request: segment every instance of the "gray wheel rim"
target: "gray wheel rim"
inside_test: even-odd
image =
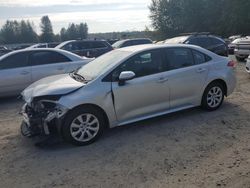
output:
[[[207,97],[207,103],[209,107],[214,108],[218,107],[220,104],[223,98],[223,92],[221,88],[217,86],[213,87],[209,90]]]
[[[94,138],[97,134],[99,130],[99,122],[97,118],[97,117],[92,114],[87,113],[78,116],[73,120],[70,126],[70,132],[72,137],[77,141],[81,142],[85,142],[89,141]]]

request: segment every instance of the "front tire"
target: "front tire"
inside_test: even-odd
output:
[[[95,108],[88,106],[89,107],[78,108],[72,111],[67,115],[62,128],[62,131],[64,139],[68,142],[75,145],[80,146],[88,145],[94,142],[100,137],[104,130],[105,124],[105,119],[103,113],[99,110]]]
[[[212,111],[217,110],[222,104],[224,100],[225,93],[225,89],[222,84],[218,82],[214,82],[214,83],[209,84],[205,90],[202,99],[202,105],[201,103],[202,108],[207,110]]]

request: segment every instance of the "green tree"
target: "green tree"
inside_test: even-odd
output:
[[[48,16],[43,16],[41,19],[41,25],[40,23],[41,32],[42,32],[40,36],[40,41],[43,42],[53,42],[54,36],[52,24]]]
[[[86,39],[88,36],[88,27],[86,23],[81,23],[77,26],[78,28],[78,34],[80,39]]]
[[[23,20],[19,22],[15,20],[13,21],[9,21],[8,19],[0,31],[2,40],[1,38],[2,43],[10,44],[13,43],[28,43],[37,42],[37,35],[35,31],[34,30],[33,26],[29,21],[25,21]]]
[[[156,31],[166,38],[178,35],[179,33],[207,31],[218,35],[227,36],[234,34],[249,34],[250,30],[250,0],[152,0],[150,7],[150,18],[152,22],[152,25]]]

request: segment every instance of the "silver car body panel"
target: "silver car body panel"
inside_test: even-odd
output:
[[[61,106],[71,109],[87,104],[94,105],[102,109],[106,114],[109,120],[110,127],[118,126],[157,116],[201,105],[201,99],[207,85],[213,81],[219,79],[225,81],[227,88],[227,95],[232,93],[236,83],[236,81],[233,68],[227,66],[229,59],[215,54],[198,46],[188,45],[141,45],[120,49],[130,52],[124,59],[114,64],[109,70],[104,72],[93,80],[75,91],[61,97],[58,102]],[[212,60],[206,63],[189,67],[173,70],[147,76],[135,78],[126,82],[125,86],[119,86],[117,82],[104,82],[103,79],[114,69],[129,58],[143,51],[169,47],[182,47],[194,49],[204,53],[210,56]],[[46,87],[47,93],[50,88],[53,92],[53,86],[49,87]],[[33,95],[41,95],[34,92]]]
[[[17,53],[28,52],[32,53],[33,52],[50,51],[59,53],[65,56],[71,60],[70,62],[57,63],[40,65],[33,66],[31,65],[24,67],[0,70],[0,89],[1,87],[0,93],[0,97],[4,97],[8,96],[17,95],[24,89],[34,82],[48,76],[68,73],[73,71],[93,60],[94,59],[88,58],[82,58],[79,56],[69,52],[63,50],[46,48],[44,49],[41,48],[37,49],[29,49],[19,50],[12,52],[0,57],[0,64],[2,59],[4,59]]]

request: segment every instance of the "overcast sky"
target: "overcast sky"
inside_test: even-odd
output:
[[[0,0],[0,27],[4,24],[7,19],[14,19],[19,20],[23,19],[33,21],[36,27],[36,31],[40,33],[39,26],[40,18],[44,15],[48,15],[53,24],[54,32],[58,33],[62,27],[67,27],[69,23],[74,23],[87,22],[89,28],[89,32],[108,32],[115,31],[138,30],[143,30],[145,27],[150,25],[148,5],[149,7],[151,0]]]

